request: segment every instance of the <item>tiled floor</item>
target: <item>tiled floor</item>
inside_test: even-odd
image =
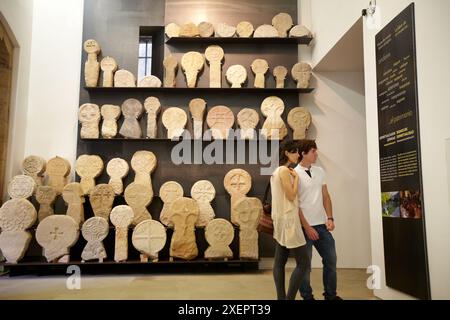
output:
[[[81,290],[68,290],[66,286],[67,277],[42,277],[30,276],[10,277],[6,276],[0,277],[0,299],[152,299],[240,299],[244,300],[261,299],[275,299],[276,295],[271,270],[263,270],[255,273],[235,274],[182,274],[134,275],[83,276],[81,280]],[[367,275],[363,269],[338,269],[338,287],[339,295],[346,299],[374,299],[372,292],[366,286]],[[321,299],[322,285],[322,269],[313,269],[311,276],[311,282],[317,298]],[[286,278],[288,282],[291,270],[288,269]]]

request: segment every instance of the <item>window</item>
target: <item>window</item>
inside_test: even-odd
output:
[[[139,80],[148,75],[151,75],[152,63],[152,37],[140,37],[139,46],[139,50],[138,73],[138,78]]]

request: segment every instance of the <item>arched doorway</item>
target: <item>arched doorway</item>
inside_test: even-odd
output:
[[[4,182],[8,142],[9,120],[10,109],[11,89],[13,54],[13,48],[11,40],[7,34],[4,25],[0,22],[0,204],[2,201]]]

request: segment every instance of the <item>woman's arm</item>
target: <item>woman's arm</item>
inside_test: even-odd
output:
[[[280,171],[280,176],[282,184],[283,190],[290,201],[294,201],[296,198],[298,190],[298,178],[299,180],[297,173],[292,169],[290,169],[286,167],[287,168],[282,168]],[[291,177],[295,177],[294,178],[292,182]]]

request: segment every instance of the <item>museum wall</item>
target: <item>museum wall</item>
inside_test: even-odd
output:
[[[29,90],[29,78],[31,66],[30,62],[33,7],[33,0],[6,0],[0,2],[0,18],[6,28],[9,28],[8,32],[10,37],[14,43],[14,50],[12,88],[9,127],[9,142],[7,154],[7,163],[5,173],[5,182],[10,180],[10,178],[19,172],[25,149],[27,126]],[[4,192],[2,199],[6,200],[6,183],[5,183]],[[13,142],[11,137],[14,137]]]
[[[450,281],[446,274],[450,267],[450,258],[448,254],[450,239],[447,226],[450,225],[450,211],[448,197],[449,191],[447,182],[445,142],[450,136],[450,127],[448,123],[450,112],[444,93],[448,88],[448,75],[441,70],[450,70],[448,55],[450,44],[446,41],[450,23],[445,16],[450,9],[450,2],[443,0],[430,1],[416,0],[416,31],[418,82],[424,195],[428,253],[432,299],[442,299],[450,297]],[[380,192],[380,180],[378,148],[378,130],[376,90],[375,37],[376,32],[364,27],[364,43],[367,145],[368,172],[370,211],[370,225],[372,264],[379,266],[382,274],[381,289],[374,292],[377,296],[384,299],[410,299],[410,297],[397,291],[386,287],[384,277],[384,260]],[[312,56],[313,64],[319,62],[338,41],[348,28],[360,18],[362,9],[368,6],[368,1],[364,0],[341,1],[313,0],[300,0],[301,6],[310,8],[312,25],[316,38]],[[382,27],[412,2],[405,0],[394,1],[380,0],[376,2],[382,9]]]

